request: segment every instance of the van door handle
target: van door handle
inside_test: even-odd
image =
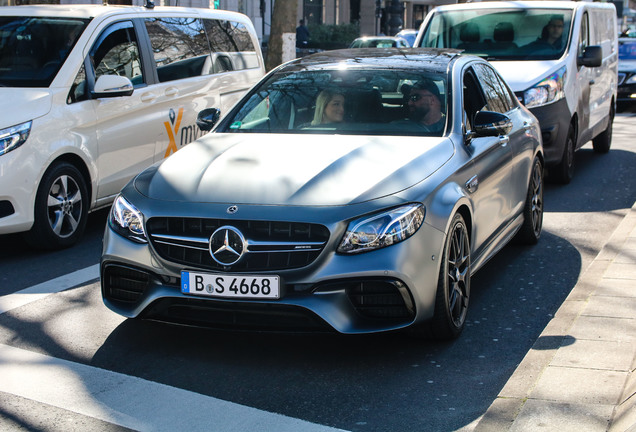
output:
[[[141,101],[145,103],[148,103],[154,101],[156,98],[157,97],[153,94],[155,93],[147,92],[149,93],[144,93],[141,97]]]
[[[177,95],[178,93],[178,88],[176,87],[170,87],[165,90],[165,96],[172,97]]]

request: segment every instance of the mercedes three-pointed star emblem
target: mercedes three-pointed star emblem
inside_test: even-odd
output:
[[[224,266],[228,266],[234,264],[240,260],[246,249],[246,242],[241,232],[237,229],[231,226],[222,226],[215,231],[210,238],[209,246],[209,250],[212,257],[216,262]]]

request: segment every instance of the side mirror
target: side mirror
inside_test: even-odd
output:
[[[512,121],[505,115],[497,112],[481,111],[475,115],[473,122],[473,130],[470,137],[468,138],[507,135],[512,129]]]
[[[96,81],[93,92],[91,93],[94,98],[103,98],[112,97],[129,96],[133,94],[134,88],[130,79],[124,76],[112,75],[102,75]]]
[[[577,65],[581,66],[592,67],[598,67],[602,65],[603,54],[602,53],[602,46],[588,46],[584,51],[582,56],[577,59]]]
[[[208,108],[199,112],[198,117],[197,115],[196,123],[200,130],[206,132],[210,131],[218,121],[221,115],[221,111],[216,108]]]

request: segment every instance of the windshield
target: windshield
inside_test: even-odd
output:
[[[557,59],[561,57],[567,47],[571,24],[572,11],[567,9],[558,10],[554,9],[472,9],[440,12],[436,12],[427,26],[420,44],[421,47],[454,48],[462,49],[469,53],[476,54],[491,60],[536,60]]]
[[[623,41],[619,40],[619,59],[626,60],[636,60],[636,41]]]
[[[222,123],[217,131],[229,132],[354,134],[377,135],[422,135],[441,136],[445,130],[447,83],[441,73],[406,70],[331,70],[283,72],[275,74],[255,89],[251,95]]]
[[[67,57],[70,51],[86,26],[89,20],[65,18],[33,17],[23,17],[5,16],[0,18],[0,86],[13,87],[48,87]]]

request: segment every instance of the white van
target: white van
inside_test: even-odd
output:
[[[487,58],[501,74],[518,97],[540,121],[546,160],[552,178],[561,183],[569,183],[573,175],[574,151],[592,139],[596,152],[605,153],[610,149],[617,90],[617,74],[618,54],[616,12],[613,4],[581,1],[524,1],[514,2],[499,1],[457,4],[438,7],[428,14],[419,31],[415,46],[457,48]]]
[[[168,156],[201,134],[195,123],[198,112],[207,107],[220,107],[224,113],[266,72],[252,21],[242,14],[215,10],[187,8],[74,5],[38,5],[0,8],[0,184],[0,234],[26,232],[26,239],[32,245],[49,248],[67,247],[75,243],[84,230],[88,211],[109,205],[130,178],[151,164]]]

